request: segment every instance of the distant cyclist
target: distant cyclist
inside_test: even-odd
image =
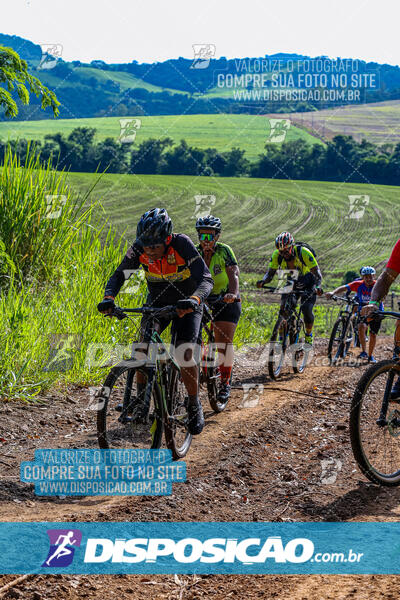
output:
[[[181,368],[182,379],[188,394],[189,431],[194,435],[202,431],[204,424],[204,416],[198,393],[198,366],[186,364],[193,361],[195,346],[199,334],[202,316],[202,302],[209,294],[213,286],[211,275],[204,261],[187,235],[172,233],[173,225],[165,209],[155,208],[146,212],[141,218],[137,226],[136,240],[128,250],[126,255],[106,285],[104,300],[97,306],[100,312],[109,313],[113,312],[115,298],[127,278],[124,273],[137,269],[141,266],[144,270],[148,288],[147,306],[160,307],[176,304],[178,318],[172,320],[172,335],[176,348],[183,344],[187,345],[184,360],[186,365]],[[143,402],[145,387],[143,375],[137,373],[137,387],[139,400],[142,400],[141,411],[135,417],[139,422],[147,419],[149,408]],[[163,318],[159,320],[161,332],[167,327],[171,320]],[[145,337],[147,320],[144,316],[141,327],[141,340]]]
[[[316,294],[321,295],[322,291],[321,287],[322,277],[318,264],[314,255],[309,248],[301,244],[296,244],[292,235],[288,232],[283,232],[276,238],[275,243],[276,248],[271,257],[268,270],[263,279],[257,282],[257,287],[260,288],[271,281],[274,277],[278,269],[293,271],[297,271],[298,276],[293,289],[299,291],[308,291],[310,295],[302,305],[306,335],[305,336],[305,342],[309,344],[313,343],[313,330],[314,318],[313,307],[316,301]],[[286,294],[282,294],[282,300],[281,305],[285,302]]]
[[[400,238],[393,249],[388,262],[382,273],[378,278],[374,286],[371,294],[371,298],[368,305],[363,308],[361,314],[365,315],[369,315],[378,310],[381,303],[388,293],[392,284],[396,279],[400,272]],[[398,360],[400,356],[400,321],[396,321],[396,327],[394,339],[395,345],[394,354],[393,358]],[[400,376],[393,386],[390,396],[391,400],[400,398]]]
[[[212,310],[215,341],[218,346],[218,352],[224,355],[223,361],[220,360],[219,370],[221,375],[221,380],[217,398],[222,402],[227,401],[230,395],[230,383],[233,360],[233,338],[241,312],[241,304],[234,301],[239,298],[239,267],[235,256],[231,248],[227,245],[218,241],[222,230],[221,220],[217,217],[210,215],[197,219],[196,225],[199,239],[199,251],[210,271],[214,282],[214,286],[208,299]],[[213,297],[223,295],[224,305],[211,306]]]
[[[363,266],[360,270],[361,279],[356,280],[337,288],[333,291],[326,294],[326,298],[330,298],[334,295],[345,292],[355,292],[359,302],[357,314],[359,316],[363,307],[370,302],[372,290],[376,282],[374,276],[376,272],[374,268],[370,266]],[[380,321],[372,321],[369,323],[370,335],[368,355],[366,351],[366,334],[368,326],[366,323],[359,323],[358,327],[359,337],[362,349],[359,358],[368,359],[368,362],[375,363],[376,361],[373,354],[376,344],[377,335],[380,328]],[[378,309],[383,310],[383,305],[381,302]]]

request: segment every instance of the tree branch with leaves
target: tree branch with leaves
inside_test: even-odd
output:
[[[18,116],[18,106],[12,95],[15,91],[22,103],[26,105],[29,104],[31,93],[41,100],[41,109],[51,108],[55,117],[59,116],[59,109],[60,103],[54,93],[41,83],[39,79],[29,74],[27,62],[19,57],[19,56],[13,49],[6,47],[0,45],[0,101],[0,108],[4,108],[6,117],[12,118]],[[3,88],[1,84],[7,84]]]

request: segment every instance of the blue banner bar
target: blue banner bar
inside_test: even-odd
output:
[[[232,574],[400,574],[400,523],[228,523],[224,522],[206,523],[129,523],[125,522],[103,523],[0,523],[0,574],[48,573],[95,574],[171,574],[175,573]]]

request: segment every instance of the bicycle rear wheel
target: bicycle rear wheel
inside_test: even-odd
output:
[[[309,354],[311,347],[307,350],[304,340],[299,338],[299,332],[293,331],[289,335],[292,357],[292,365],[294,373],[301,374],[303,373],[307,365]]]
[[[112,368],[96,398],[96,403],[93,408],[97,411],[97,431],[99,447],[103,449],[120,448],[149,448],[156,449],[161,447],[163,427],[163,415],[160,388],[155,380],[150,403],[149,418],[146,423],[137,423],[131,418],[138,406],[136,377],[139,372],[147,385],[149,374],[144,370],[118,365]],[[127,408],[121,412],[117,407],[122,404]]]
[[[270,345],[268,361],[268,368],[269,374],[272,379],[277,380],[281,373],[288,344],[288,331],[287,322],[281,317],[279,317],[274,327],[270,340]]]
[[[226,407],[228,400],[223,402],[218,399],[218,381],[220,381],[220,375],[215,351],[213,332],[210,336],[207,344],[202,343],[202,363],[200,368],[202,374],[201,381],[206,385],[209,404],[215,413],[221,413]]]
[[[337,364],[338,360],[344,357],[345,343],[345,339],[347,327],[344,319],[340,318],[336,322],[333,327],[328,346],[328,357],[332,365]]]
[[[400,364],[388,359],[371,366],[365,371],[358,384],[353,397],[350,415],[350,434],[353,453],[356,461],[363,474],[372,482],[386,486],[398,486],[400,482],[400,402],[388,400],[393,381],[400,375]]]
[[[181,379],[179,370],[171,363],[169,374],[170,376],[167,403],[167,412],[164,422],[166,445],[172,452],[173,459],[177,460],[184,457],[187,453],[191,445],[192,437],[188,430],[188,420],[186,396],[186,389]]]

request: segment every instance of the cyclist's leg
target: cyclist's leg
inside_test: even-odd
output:
[[[379,331],[381,323],[380,321],[376,320],[372,321],[369,325],[370,336],[369,345],[368,357],[370,362],[374,362],[375,360],[373,357],[373,353],[376,345],[377,335]]]
[[[219,359],[219,369],[221,376],[221,387],[220,392],[228,398],[230,390],[229,386],[231,378],[233,362],[234,361],[233,342],[235,332],[241,313],[241,308],[240,303],[228,303],[221,309],[216,309],[213,313],[213,321],[215,341],[218,347]]]
[[[400,354],[400,320],[396,320],[396,327],[394,337],[394,343],[395,345],[393,359],[395,360],[399,360]],[[390,395],[390,399],[396,399],[400,398],[400,377],[398,377],[393,387]]]
[[[394,335],[394,344],[395,346],[393,359],[398,359],[400,355],[400,319],[396,321],[396,327]]]
[[[316,294],[314,294],[302,304],[302,312],[304,319],[304,323],[306,336],[305,341],[310,344],[312,343],[313,335],[314,315],[313,310],[316,300]]]
[[[188,409],[189,431],[194,435],[200,434],[204,426],[204,417],[202,408],[198,393],[199,389],[199,378],[198,365],[200,354],[200,349],[198,344],[203,308],[200,307],[194,311],[186,314],[180,318],[178,317],[173,320],[172,331],[172,337],[174,345],[175,358],[180,366],[182,379],[188,394]]]
[[[367,325],[362,322],[358,324],[358,328],[359,338],[362,350],[361,354],[359,355],[362,357],[367,357],[366,348],[366,339]]]

